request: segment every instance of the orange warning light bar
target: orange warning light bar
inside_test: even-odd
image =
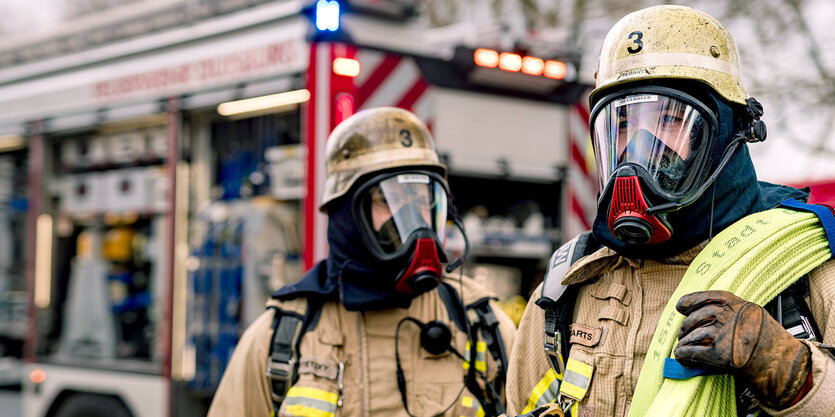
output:
[[[503,70],[513,72],[517,72],[521,70],[522,66],[522,57],[517,54],[505,52],[499,54],[499,68]]]
[[[523,56],[519,54],[508,52],[498,52],[495,50],[483,48],[479,48],[474,51],[473,56],[474,63],[478,66],[488,68],[496,68],[510,72],[521,72],[527,75],[536,76],[544,76],[551,79],[562,80],[567,76],[568,69],[566,63],[555,60],[544,60],[541,58],[533,56]],[[336,73],[336,60],[333,67]]]
[[[475,50],[474,55],[474,60],[475,64],[483,67],[494,68],[498,66],[499,62],[499,55],[497,51],[488,49],[481,48]]]
[[[565,63],[559,61],[549,60],[545,62],[544,69],[544,76],[549,78],[556,79],[560,80],[565,78],[567,73],[567,67]]]
[[[542,59],[535,57],[527,56],[522,59],[522,66],[521,71],[526,74],[531,75],[537,76],[542,74],[545,66],[544,62]]]

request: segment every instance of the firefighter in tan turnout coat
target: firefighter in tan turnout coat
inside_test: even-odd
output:
[[[448,220],[455,220],[444,167],[439,161],[433,139],[424,124],[411,113],[393,107],[361,111],[339,125],[327,140],[325,185],[321,209],[328,214],[329,257],[310,270],[299,282],[275,292],[266,312],[243,334],[220,384],[209,413],[211,417],[228,416],[472,416],[495,415],[503,412],[503,387],[514,329],[512,321],[494,304],[486,290],[467,277],[446,274],[441,262],[447,262],[443,244]]]
[[[835,361],[828,345],[835,344],[835,263],[826,258],[763,307],[726,291],[703,290],[673,296],[691,264],[703,250],[721,231],[732,230],[747,217],[781,205],[799,210],[818,210],[821,225],[832,219],[832,209],[789,200],[805,201],[809,191],[758,182],[746,144],[765,140],[762,106],[747,95],[739,78],[738,52],[729,33],[717,20],[702,12],[681,6],[656,6],[628,14],[611,29],[602,46],[591,103],[590,125],[601,189],[593,229],[555,252],[544,283],[534,291],[522,319],[511,358],[508,386],[508,415],[636,416],[673,415],[671,409],[688,408],[688,397],[643,398],[642,371],[667,356],[649,354],[657,342],[671,335],[678,338],[663,366],[663,380],[688,380],[695,375],[734,375],[736,414],[732,408],[711,411],[710,415],[748,415],[759,410],[760,415],[835,416]],[[721,250],[705,250],[705,255],[717,257],[731,251],[738,238]],[[666,410],[646,408],[647,401],[670,401]],[[670,333],[663,330],[665,323],[682,320]],[[762,277],[755,289],[768,287],[770,281]],[[751,235],[756,228],[742,229],[741,237]],[[673,309],[662,322],[662,310]]]

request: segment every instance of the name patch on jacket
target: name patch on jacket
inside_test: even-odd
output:
[[[338,373],[338,364],[334,361],[326,359],[309,356],[302,356],[299,361],[298,373],[300,374],[314,374],[313,375],[331,380],[336,380]]]
[[[570,325],[570,335],[569,344],[578,344],[589,347],[595,346],[600,342],[603,331],[603,327],[591,327],[576,323]]]

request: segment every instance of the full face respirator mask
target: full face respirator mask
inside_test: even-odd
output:
[[[442,176],[425,170],[384,174],[374,177],[357,189],[352,204],[352,212],[364,243],[375,259],[383,264],[402,266],[393,279],[395,292],[406,294],[419,294],[435,288],[441,282],[442,272],[441,262],[448,262],[443,249],[450,203],[448,186]]]
[[[673,232],[667,214],[694,202],[716,178],[724,163],[712,169],[717,139],[718,123],[715,114],[703,102],[681,91],[659,86],[645,86],[621,91],[601,98],[591,111],[590,125],[601,189],[598,205],[598,213],[605,213],[609,230],[619,240],[628,244],[657,244],[669,240]],[[733,150],[729,148],[725,152],[728,157]]]

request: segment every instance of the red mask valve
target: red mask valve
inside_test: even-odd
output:
[[[617,239],[628,244],[651,244],[664,242],[671,237],[671,231],[657,217],[645,214],[648,206],[641,190],[638,176],[616,177],[609,213],[608,221],[609,229]]]
[[[434,239],[428,238],[420,238],[416,240],[414,252],[409,267],[400,276],[397,280],[395,287],[396,291],[407,294],[419,294],[430,290],[438,285],[441,280],[441,265],[437,247]]]

